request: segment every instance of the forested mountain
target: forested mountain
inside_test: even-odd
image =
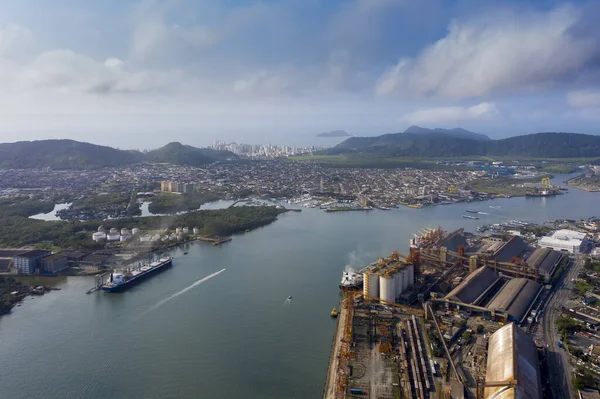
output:
[[[449,136],[459,138],[463,138],[476,140],[487,141],[491,140],[487,135],[476,133],[460,128],[447,129],[439,128],[430,129],[417,126],[411,126],[405,130],[404,133],[411,133],[423,135],[430,135]]]
[[[426,134],[406,133],[387,134],[375,137],[353,137],[326,151],[327,154],[342,154],[347,153],[368,154],[380,156],[431,157],[484,156],[503,156],[526,157],[555,158],[600,157],[600,136],[570,133],[540,133],[514,137],[498,140],[479,140],[450,136],[446,134]]]
[[[228,151],[220,151],[207,148],[199,148],[182,144],[178,142],[172,142],[158,149],[150,151],[146,154],[146,160],[157,162],[167,162],[172,164],[196,166],[206,165],[215,161],[220,160],[234,159],[238,156]]]
[[[50,167],[54,169],[83,169],[125,165],[145,161],[167,162],[175,164],[198,166],[221,160],[238,158],[235,154],[227,151],[220,151],[204,148],[198,148],[177,143],[171,143],[156,150],[151,151],[145,154],[139,151],[114,149],[115,148],[70,140],[41,140],[39,141],[27,141],[0,144],[0,168],[39,168]]]

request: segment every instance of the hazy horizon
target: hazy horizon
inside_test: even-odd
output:
[[[319,133],[341,129],[356,137],[401,132],[411,125],[448,128],[460,127],[498,139],[516,135],[552,131],[597,134],[600,120],[600,26],[595,23],[600,17],[600,4],[592,1],[406,0],[235,0],[213,1],[171,0],[109,0],[101,2],[21,0],[4,0],[0,6],[0,142],[64,138],[129,149],[155,148],[175,140],[195,146],[207,146],[216,140],[263,144],[324,145],[333,140],[314,137]]]

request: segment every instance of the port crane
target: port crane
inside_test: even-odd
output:
[[[551,188],[550,178],[549,177],[545,177],[541,180],[543,187],[547,188]]]

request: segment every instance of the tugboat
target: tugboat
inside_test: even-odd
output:
[[[333,310],[331,312],[331,316],[332,318],[336,318],[338,317],[338,313],[336,309],[337,308],[333,308]]]

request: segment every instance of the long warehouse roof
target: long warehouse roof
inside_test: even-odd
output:
[[[499,275],[494,272],[489,266],[483,266],[478,269],[465,278],[462,282],[449,293],[446,298],[459,301],[465,303],[471,304],[493,284],[499,279]]]
[[[506,284],[501,289],[487,306],[490,310],[499,310],[507,313],[517,320],[521,321],[525,316],[528,309],[538,293],[541,289],[541,285],[534,281],[523,278],[516,278],[511,280]]]
[[[486,373],[486,383],[493,383],[497,386],[486,387],[484,391],[484,399],[518,399],[523,398],[534,399],[541,398],[541,382],[537,349],[532,339],[513,322],[501,328],[491,335],[488,346],[488,355]],[[503,381],[507,384],[502,385]]]
[[[550,273],[554,267],[556,263],[560,261],[564,255],[562,252],[557,251],[546,248],[538,248],[531,254],[527,260],[528,265],[532,267],[537,268],[539,273],[542,274]]]

